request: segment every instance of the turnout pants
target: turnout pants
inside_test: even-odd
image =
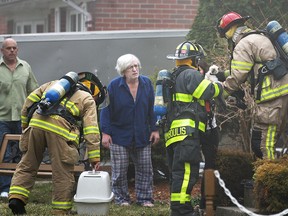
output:
[[[256,157],[260,158],[273,159],[275,158],[275,145],[279,139],[282,133],[285,133],[287,123],[288,101],[288,95],[283,96],[273,100],[258,104],[255,110],[254,117],[254,123],[252,133],[251,146],[254,153]]]
[[[29,195],[34,185],[40,163],[42,162],[44,152],[46,147],[48,148],[49,156],[51,160],[52,172],[53,173],[52,178],[53,189],[52,200],[52,208],[56,209],[67,210],[72,209],[72,200],[75,187],[75,181],[73,173],[74,165],[78,158],[75,154],[75,149],[77,153],[77,148],[58,135],[36,128],[29,127],[23,132],[20,142],[20,147],[24,154],[21,160],[17,166],[16,170],[13,176],[9,194],[9,199],[17,198],[21,200],[26,204],[28,201]]]
[[[199,164],[201,156],[200,148],[199,139],[193,139],[188,137],[184,140],[180,142],[174,143],[167,147],[167,154],[168,164],[170,172],[170,191],[171,195],[170,202],[171,216],[192,216],[194,211],[191,202],[191,194],[193,187],[196,183],[199,177]]]

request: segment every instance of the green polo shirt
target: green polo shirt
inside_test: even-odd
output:
[[[17,58],[17,64],[15,70],[11,71],[5,63],[2,56],[0,62],[0,121],[19,121],[21,116],[21,110],[23,105],[26,98],[32,91],[38,87],[38,84],[29,64],[25,61]]]

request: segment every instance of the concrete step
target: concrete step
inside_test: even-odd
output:
[[[245,216],[249,215],[243,212],[237,207],[236,206],[234,207],[224,207],[218,206],[216,209],[216,211],[215,216]],[[249,208],[245,207],[249,210],[255,213],[258,210],[254,208]]]

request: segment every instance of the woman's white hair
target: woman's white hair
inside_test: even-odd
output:
[[[124,71],[133,64],[134,61],[136,61],[138,66],[140,67],[138,68],[141,68],[141,64],[139,58],[132,54],[125,54],[121,56],[117,59],[116,67],[115,68],[117,72],[120,76],[122,76],[124,75]]]

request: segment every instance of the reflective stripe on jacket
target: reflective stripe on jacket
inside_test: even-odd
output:
[[[258,70],[262,66],[264,62],[272,60],[276,58],[277,54],[274,47],[269,38],[263,35],[259,34],[250,34],[243,38],[242,39],[243,35],[248,31],[245,27],[242,32],[236,40],[236,45],[233,51],[233,58],[231,62],[231,75],[227,77],[226,81],[224,83],[224,89],[229,93],[239,90],[241,88],[241,84],[247,81],[247,80],[251,82],[251,77],[248,76],[254,71],[254,75],[253,79],[257,82],[259,75]],[[260,99],[255,101],[258,103],[269,101],[282,96],[288,94],[288,76],[287,73],[284,77],[279,80],[274,79],[273,75],[269,75],[265,76],[264,81],[260,87],[256,82],[254,94],[254,98],[256,98],[257,89],[261,87],[261,92]]]
[[[211,81],[204,79],[203,75],[198,71],[194,69],[180,66],[177,70],[182,70],[176,78],[175,87],[174,86],[175,91],[172,95],[172,100],[171,104],[168,104],[168,112],[167,116],[169,127],[165,134],[166,147],[176,142],[182,141],[188,136],[193,136],[198,130],[205,131],[207,119],[207,116],[205,108],[205,101],[218,96],[222,94],[222,85],[218,83],[212,83]]]
[[[69,99],[65,98],[61,101],[61,105],[66,107],[66,110],[71,114],[77,119],[80,119],[79,124],[83,129],[84,140],[86,141],[86,145],[88,150],[88,158],[92,161],[100,161],[100,134],[98,126],[97,117],[97,110],[95,102],[92,96],[87,92],[81,90],[77,90]],[[80,130],[80,126],[69,123],[66,119],[59,115],[41,115],[36,112],[35,111],[29,123],[29,126],[34,127],[40,128],[46,131],[54,133],[62,137],[68,141],[72,141],[76,144],[79,144]],[[22,109],[21,119],[22,123],[22,127],[26,128],[28,121],[28,108],[32,106],[35,102],[39,102],[45,92],[54,82],[50,82],[45,84],[44,84],[30,94],[27,98]]]

